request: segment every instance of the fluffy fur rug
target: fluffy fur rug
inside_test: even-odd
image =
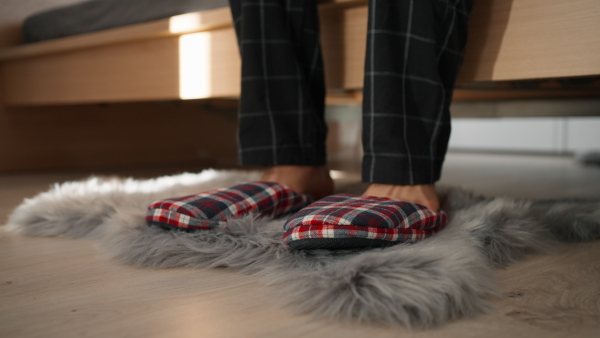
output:
[[[257,179],[259,173],[233,171],[219,172],[210,170],[197,174],[185,174],[148,180],[108,178],[91,178],[86,181],[65,183],[24,202],[10,215],[8,229],[29,236],[56,236],[97,240],[109,256],[120,263],[157,268],[179,267],[200,268],[227,267],[260,277],[274,289],[278,300],[300,312],[333,318],[428,328],[461,317],[471,317],[490,309],[490,298],[499,293],[494,277],[494,269],[523,258],[528,253],[545,252],[554,241],[586,241],[600,238],[600,203],[596,201],[539,201],[481,197],[456,188],[440,189],[443,207],[451,218],[448,226],[438,234],[417,244],[362,251],[326,251],[292,252],[281,241],[283,221],[249,217],[231,220],[226,228],[194,233],[172,232],[146,226],[144,220],[147,205],[155,200],[194,193]]]

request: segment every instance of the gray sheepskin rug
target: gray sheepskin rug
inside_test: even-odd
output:
[[[108,256],[120,263],[153,268],[209,268],[224,267],[260,277],[274,292],[274,299],[299,312],[338,319],[423,328],[438,326],[452,320],[479,315],[490,308],[490,299],[500,294],[494,278],[496,269],[523,258],[526,254],[546,252],[553,243],[561,241],[588,241],[600,238],[600,202],[573,200],[523,200],[477,196],[457,188],[440,188],[443,208],[449,215],[449,224],[440,233],[416,244],[402,244],[387,248],[356,251],[291,251],[281,241],[284,220],[260,219],[251,216],[230,220],[226,227],[193,233],[176,232],[145,226],[146,207],[155,200],[197,193],[211,189],[256,180],[261,173],[253,172],[208,170],[198,174],[184,174],[148,180],[109,178],[91,178],[85,181],[57,184],[50,190],[23,202],[10,216],[8,229],[29,236],[55,236],[96,240]]]

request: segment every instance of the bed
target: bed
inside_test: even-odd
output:
[[[239,96],[240,62],[229,10],[222,0],[205,1],[200,11],[191,0],[173,1],[174,10],[190,12],[157,19],[152,17],[120,27],[106,28],[100,31],[82,31],[70,37],[51,36],[51,41],[28,37],[35,42],[0,50],[0,84],[5,105],[22,106],[201,99],[210,98],[235,98]],[[600,19],[600,2],[593,0],[478,0],[475,5],[470,30],[470,38],[463,68],[459,77],[460,83],[594,76],[600,75]],[[327,82],[331,100],[337,97],[354,99],[360,96],[365,43],[367,0],[321,0],[319,4]]]

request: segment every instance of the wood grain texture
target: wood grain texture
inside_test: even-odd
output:
[[[9,105],[79,104],[83,103],[176,100],[181,99],[181,72],[187,70],[181,68],[181,43],[180,36],[163,37],[109,45],[10,61],[0,64],[1,84],[4,89],[4,102]],[[198,82],[204,83],[209,89],[205,97],[232,97],[239,96],[240,61],[233,28],[228,28],[207,32],[204,56],[211,62],[206,72],[197,78]]]
[[[310,318],[304,315],[295,315],[281,308],[257,278],[222,269],[185,270],[181,269],[154,270],[118,265],[103,258],[90,241],[49,238],[27,238],[3,232],[0,226],[0,337],[228,337],[382,337],[442,337],[446,338],[461,337],[596,338],[600,332],[600,242],[558,245],[551,255],[528,256],[525,261],[496,272],[503,294],[495,301],[493,312],[471,319],[461,319],[441,328],[424,331],[410,331],[400,327],[379,327],[364,323],[352,324]],[[441,183],[460,185],[485,194],[521,197],[556,198],[563,197],[600,198],[600,168],[580,166],[565,157],[449,154]],[[51,182],[84,178],[87,173],[0,174],[0,224],[8,212],[24,198],[47,189]],[[143,176],[176,173],[178,168],[154,172],[144,171]],[[140,178],[140,172],[121,172]],[[347,172],[356,180],[360,179],[357,172]]]
[[[512,322],[516,325],[539,329],[569,332],[576,332],[582,327],[595,327],[600,331],[600,259],[600,243],[587,243],[558,248],[550,257],[532,257],[527,261],[499,274],[501,284],[504,288],[504,301],[496,311],[504,315],[506,320]],[[587,251],[590,256],[582,255],[583,251]]]
[[[459,76],[459,82],[525,79],[595,75],[600,74],[600,38],[600,2],[593,0],[576,0],[567,2],[558,0],[481,0],[475,2],[470,25],[470,35],[463,67]]]
[[[562,90],[479,90],[455,89],[453,96],[453,101],[476,101],[509,100],[516,100],[525,99],[534,100],[553,99],[576,98],[586,97],[589,98],[596,98],[600,97],[600,90],[596,89],[584,89]]]
[[[185,34],[214,30],[225,27],[231,27],[231,15],[228,7],[192,13],[187,16],[195,23],[176,31],[172,31],[172,20],[176,20],[179,16],[129,26],[109,29],[80,35],[45,41],[19,46],[11,47],[0,50],[0,61],[5,61],[73,51],[88,48],[93,48],[108,45],[169,36],[177,36]]]
[[[7,337],[105,337],[110,336],[131,337],[358,337],[491,337],[593,337],[600,332],[598,294],[598,265],[589,262],[591,256],[600,254],[600,246],[596,243],[573,245],[561,250],[560,256],[529,257],[527,261],[499,273],[504,296],[494,302],[496,307],[492,313],[473,319],[461,320],[439,329],[412,332],[400,327],[389,328],[360,324],[347,324],[326,320],[312,320],[304,315],[296,315],[280,308],[256,278],[225,270],[184,270],[180,269],[154,270],[117,265],[102,258],[92,243],[86,241],[45,238],[24,238],[4,233],[0,237],[2,275],[0,279],[0,335]]]
[[[179,42],[176,36],[157,39],[78,50],[66,53],[51,54],[40,57],[10,61],[1,64],[5,103],[12,105],[28,103],[37,105],[67,103],[71,104],[86,103],[133,101],[174,99],[179,97],[179,59],[178,54]]]
[[[176,99],[180,99],[179,36],[196,32],[208,32],[211,42],[207,52],[210,56],[209,72],[203,78],[211,84],[205,97],[231,97],[239,95],[240,60],[228,9],[218,9],[198,14],[198,25],[176,32],[169,31],[169,19],[164,20],[8,49],[0,53],[1,65],[0,73],[5,102],[14,105],[22,105]],[[600,74],[600,36],[594,32],[600,31],[600,2],[593,0],[579,0],[568,2],[557,0],[483,0],[476,3],[470,30],[470,38],[463,68],[459,77],[459,82],[488,81],[594,75]],[[362,88],[366,39],[367,9],[365,0],[327,1],[321,4],[322,32],[327,84],[328,88],[353,90]]]
[[[169,18],[156,20],[150,22],[135,24],[125,27],[119,27],[85,34],[38,42],[30,44],[5,48],[0,50],[0,61],[39,56],[44,55],[112,44],[170,36],[175,36],[232,27],[231,15],[228,7],[215,9],[180,15]],[[333,9],[341,9],[365,4],[366,0],[321,0],[319,7],[322,11],[329,11]],[[173,23],[181,19],[189,24],[175,25],[175,30]],[[62,0],[72,2],[78,0]]]
[[[476,101],[487,101],[491,103],[496,101],[519,100],[539,100],[540,104],[544,100],[574,99],[579,98],[587,98],[591,101],[597,101],[600,96],[600,89],[594,89],[553,90],[521,90],[517,89],[513,90],[495,89],[490,90],[482,89],[455,89],[453,93],[453,102]],[[329,105],[361,105],[363,98],[362,91],[356,91],[350,90],[348,91],[332,92],[327,95],[326,102]],[[563,109],[558,115],[554,112],[550,112],[546,115],[538,113],[534,115],[545,116],[565,116],[596,115],[600,114],[599,109],[592,109],[589,113],[583,114],[578,114],[567,109]],[[522,114],[529,114],[529,112],[515,111],[515,116]],[[569,100],[563,102],[573,102],[573,100]]]
[[[213,165],[230,166],[236,163],[236,149],[237,103],[223,104],[206,101],[186,101],[177,103],[157,102],[99,105],[83,105],[40,107],[0,107],[0,172],[20,170],[104,167],[109,166],[141,166],[155,164],[179,164],[207,163]]]
[[[322,41],[323,53],[326,75],[327,87],[331,89],[361,89],[363,85],[364,63],[366,52],[366,40],[367,22],[368,18],[366,5],[343,8],[344,10],[321,12]]]

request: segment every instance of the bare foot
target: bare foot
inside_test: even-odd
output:
[[[297,193],[308,194],[316,199],[320,199],[329,195],[333,194],[334,185],[327,166],[275,166],[265,171],[261,179],[263,181],[270,181],[285,184]]]
[[[404,186],[400,185],[378,184],[372,183],[362,195],[367,196],[386,197],[402,201],[415,203],[423,205],[433,211],[438,211],[440,206],[439,198],[436,193],[434,184],[424,185],[408,185]]]

